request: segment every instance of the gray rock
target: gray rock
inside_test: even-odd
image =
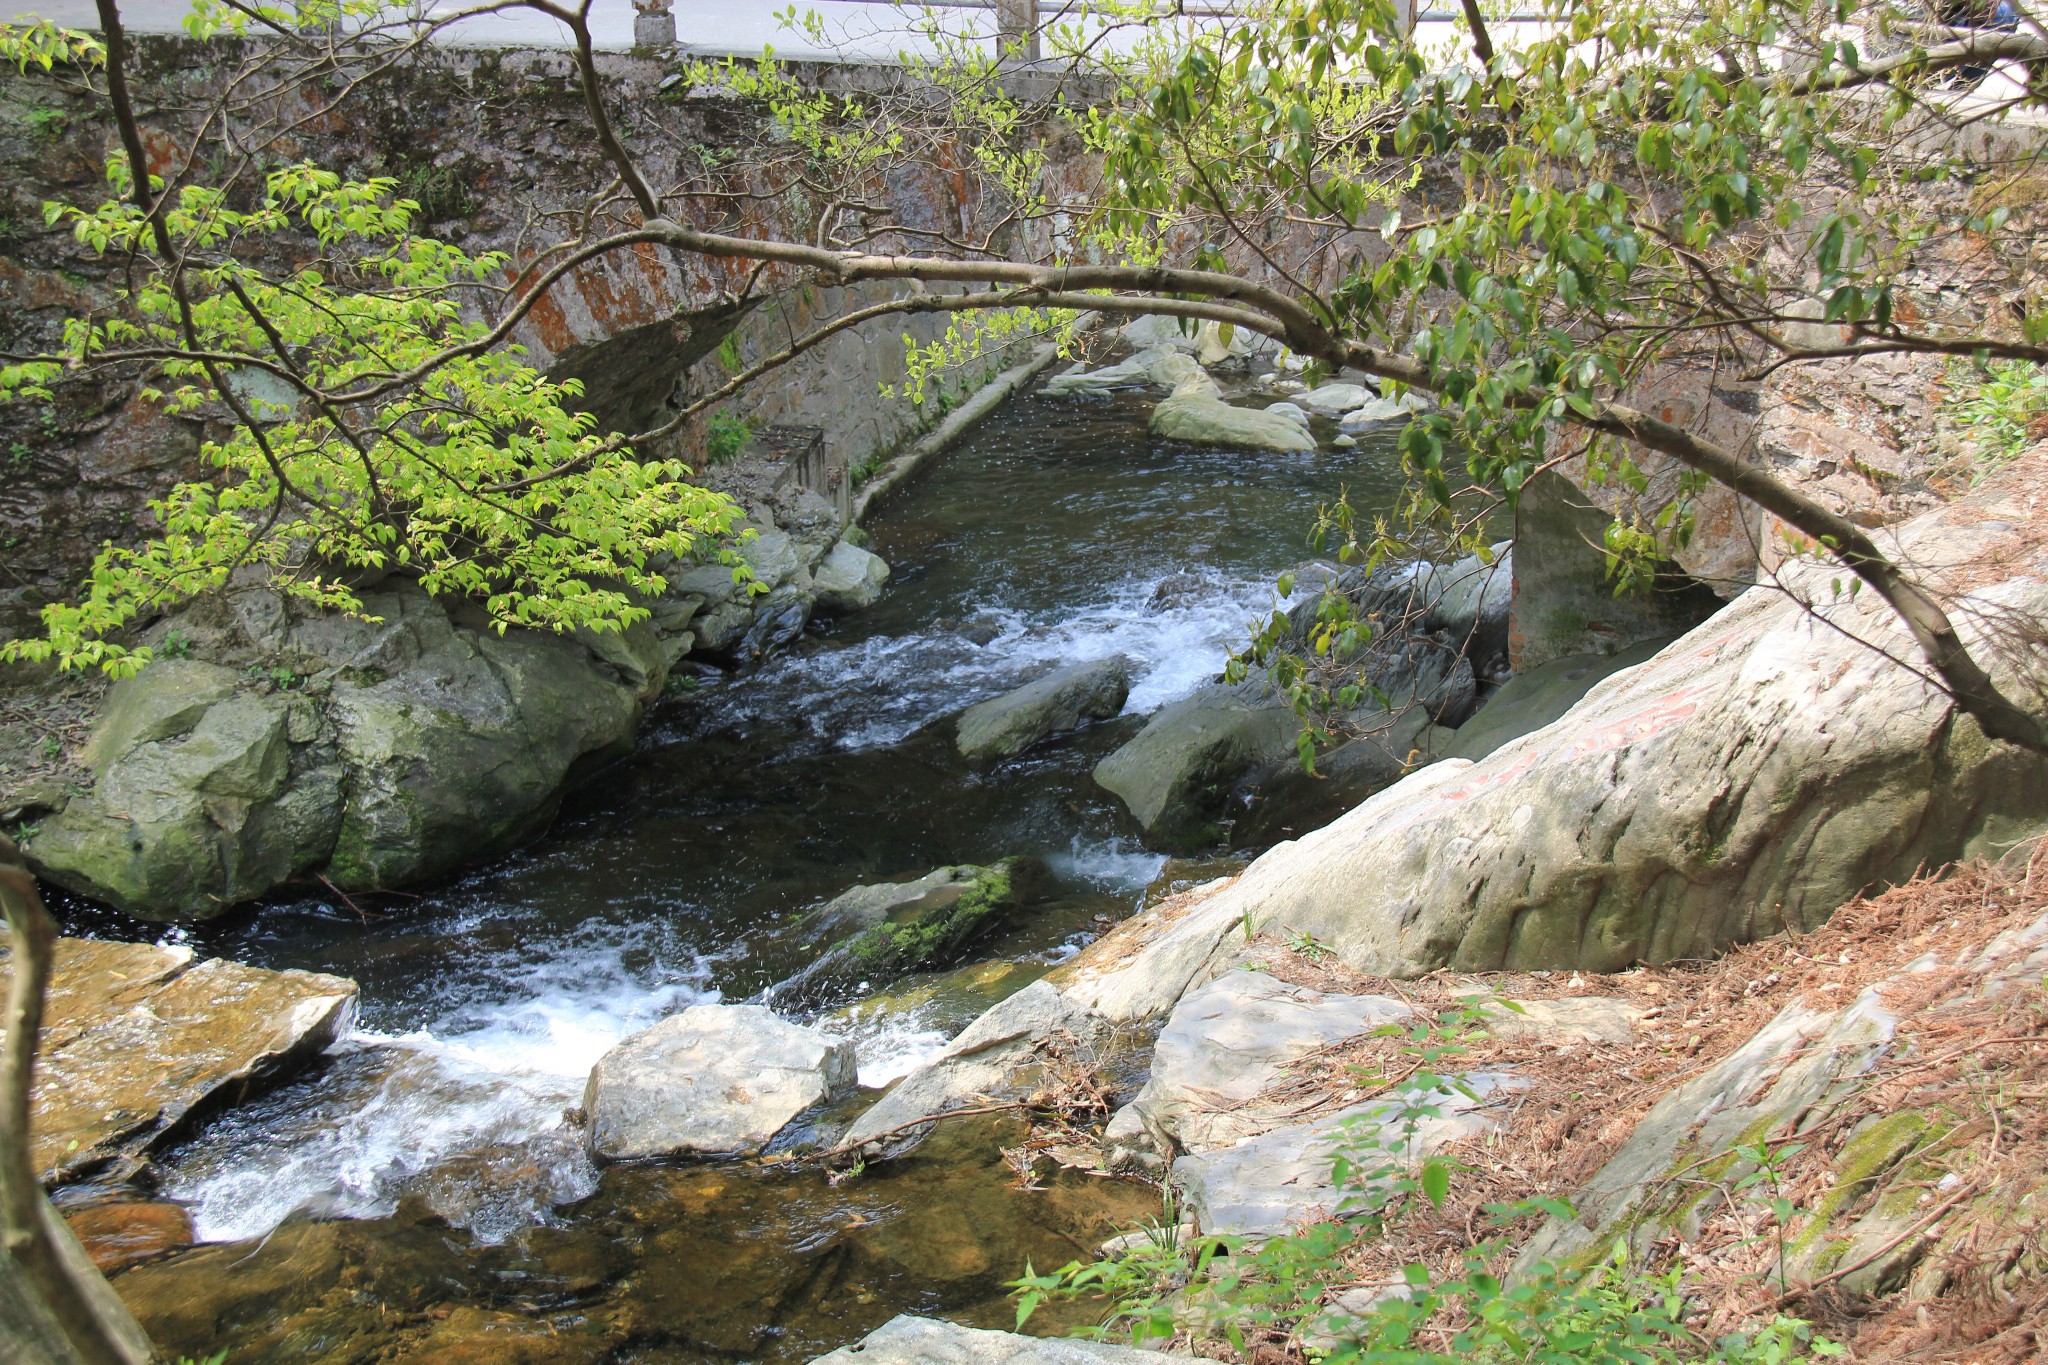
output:
[[[692,1007],[618,1043],[594,1067],[585,1092],[586,1143],[603,1160],[634,1160],[682,1156],[706,1157],[757,1153],[803,1111],[852,1090],[855,1077],[853,1044],[783,1020],[763,1006],[706,1004]]]
[[[1286,1111],[1254,1103],[1259,1096],[1281,1078],[1288,1065],[1316,1051],[1412,1016],[1412,1009],[1400,1001],[1374,995],[1342,995],[1291,985],[1266,972],[1240,969],[1227,972],[1181,999],[1158,1037],[1146,1086],[1114,1119],[1104,1141],[1110,1163],[1147,1165],[1134,1129],[1150,1140],[1150,1152],[1163,1156],[1175,1150],[1200,1153],[1231,1145],[1286,1123]]]
[[[209,708],[233,693],[238,679],[231,669],[194,660],[158,658],[136,676],[117,683],[109,690],[105,707],[83,754],[86,764],[98,773],[142,744],[173,738],[190,732]]]
[[[1365,680],[1385,698],[1385,709],[1398,717],[1413,708],[1443,726],[1455,727],[1471,715],[1476,703],[1476,681],[1471,662],[1446,635],[1440,633],[1374,640],[1359,662]]]
[[[1069,666],[1006,694],[974,705],[960,715],[956,724],[958,751],[968,759],[1012,757],[1046,738],[1075,731],[1091,720],[1109,719],[1120,713],[1129,691],[1131,666],[1127,657],[1118,655]]]
[[[1305,430],[1308,428],[1309,416],[1307,411],[1293,402],[1281,401],[1269,405],[1264,412],[1271,416],[1281,417]]]
[[[1560,718],[1598,683],[1618,672],[1652,658],[1670,641],[1666,637],[1643,642],[1611,655],[1582,655],[1552,660],[1511,678],[1458,729],[1454,740],[1443,750],[1442,757],[1481,760],[1513,740],[1540,729]]]
[[[1317,447],[1304,425],[1272,412],[1232,406],[1221,399],[1198,392],[1176,393],[1158,405],[1149,423],[1154,436],[1194,444],[1223,445],[1242,449],[1282,452],[1309,452]]]
[[[1549,1219],[1524,1246],[1516,1266],[1527,1271],[1546,1261],[1562,1261],[1626,1235],[1647,1253],[1647,1242],[1663,1235],[1665,1203],[1679,1193],[1685,1207],[1697,1200],[1695,1193],[1675,1191],[1665,1176],[1685,1153],[1714,1154],[1777,1131],[1847,1089],[1878,1060],[1892,1040],[1898,1022],[1873,987],[1842,1010],[1816,1010],[1803,1003],[1792,1003],[1735,1053],[1664,1096],[1638,1123],[1618,1153],[1572,1198],[1579,1220]]]
[[[1635,962],[1711,957],[1733,943],[1818,924],[1862,889],[1963,858],[1998,854],[2040,830],[2048,799],[2048,760],[1984,739],[1974,723],[1884,652],[1908,658],[1915,647],[1896,617],[1868,594],[1831,600],[1826,566],[1781,568],[1789,589],[1818,603],[1824,622],[1776,589],[1754,589],[1650,660],[1600,683],[1556,722],[1473,763],[1450,759],[1421,768],[1319,831],[1265,853],[1245,874],[1115,969],[1139,980],[1093,983],[1096,994],[1135,1006],[1154,998],[1143,976],[1187,983],[1224,970],[1232,928],[1248,917],[1313,935],[1358,971],[1404,977],[1433,970],[1621,969]],[[2048,615],[2048,574],[2019,539],[2029,522],[2021,492],[1998,481],[1905,527],[1898,552],[1918,563],[2005,565],[2004,573],[1971,588],[1983,612]],[[2010,684],[2014,662],[1985,646],[1981,616],[1958,626]]]
[[[995,1005],[955,1038],[940,1055],[907,1076],[856,1120],[843,1140],[845,1145],[865,1144],[871,1155],[898,1156],[923,1140],[933,1127],[918,1120],[989,1100],[1011,1099],[1036,1087],[1049,1049],[1086,1052],[1100,1046],[1109,1031],[1104,1020],[1070,1001],[1049,983],[1040,980]]]
[[[707,654],[716,655],[724,653],[740,643],[754,619],[754,610],[750,601],[729,600],[716,605],[695,620],[693,630],[698,650]]]
[[[1489,1037],[1506,1040],[1534,1040],[1565,1048],[1589,1043],[1625,1047],[1635,1041],[1635,1030],[1644,1013],[1642,1008],[1617,997],[1585,996],[1535,1000],[1486,999],[1477,1003],[1484,1017],[1483,1026]],[[1473,994],[1491,995],[1482,988]]]
[[[1070,1338],[1033,1337],[968,1327],[902,1314],[858,1342],[813,1360],[812,1365],[1167,1365],[1185,1358],[1148,1350]]]
[[[1360,733],[1316,757],[1315,773],[1306,773],[1295,760],[1280,765],[1260,777],[1249,809],[1232,831],[1235,847],[1256,849],[1321,827],[1421,765],[1434,761],[1456,738],[1456,732],[1432,723],[1426,710],[1411,706],[1395,715],[1373,707],[1347,716],[1346,725]]]
[[[1171,849],[1190,850],[1214,841],[1220,833],[1218,821],[1232,792],[1250,777],[1270,771],[1293,755],[1300,722],[1291,707],[1258,684],[1212,685],[1158,712],[1137,736],[1104,759],[1093,771],[1094,782],[1120,797],[1151,840]]]
[[[890,574],[889,565],[878,555],[841,538],[811,572],[817,610],[828,613],[847,613],[864,610],[876,602]]]
[[[756,599],[752,605],[752,616],[737,642],[726,651],[736,662],[756,662],[783,648],[800,636],[810,619],[816,604],[808,574],[799,568],[792,576],[764,597]]]
[[[697,597],[703,599],[704,607],[716,607],[742,593],[751,580],[747,569],[720,563],[674,564],[664,570],[663,575],[672,593],[680,597]]]
[[[1276,1129],[1212,1152],[1183,1156],[1173,1166],[1172,1179],[1204,1231],[1258,1237],[1278,1236],[1310,1218],[1347,1216],[1392,1176],[1370,1177],[1384,1166],[1410,1168],[1447,1143],[1484,1134],[1499,1125],[1512,1098],[1527,1082],[1504,1072],[1474,1072],[1455,1078],[1463,1088],[1422,1094],[1411,1089],[1348,1108],[1313,1122]],[[1333,1178],[1333,1161],[1341,1154],[1348,1155],[1361,1172],[1359,1183],[1340,1187]],[[1400,1110],[1406,1104],[1431,1105],[1439,1112],[1409,1123]]]
[[[1693,628],[1723,606],[1713,590],[1676,572],[1661,576],[1652,591],[1616,594],[1603,544],[1613,517],[1555,471],[1544,471],[1529,479],[1519,495],[1514,531],[1518,551],[1512,612],[1513,666],[1520,672],[1566,656],[1617,653],[1647,639],[1667,640]]]
[[[1042,391],[1046,396],[1098,395],[1125,388],[1152,387],[1171,389],[1189,380],[1207,378],[1197,362],[1176,345],[1147,346],[1118,365],[1092,371],[1062,373],[1048,380]]]
[[[807,945],[838,938],[810,964],[776,988],[777,998],[818,1001],[861,983],[888,980],[909,971],[951,965],[969,945],[1044,890],[1048,873],[1040,860],[1013,857],[988,867],[965,865],[942,868],[912,882],[853,887],[802,920],[798,931]]]
[[[806,571],[798,542],[787,532],[772,528],[758,529],[754,539],[738,546],[738,553],[752,571],[753,580],[771,591]]]
[[[1300,404],[1315,413],[1334,418],[1358,409],[1375,398],[1374,394],[1360,383],[1330,382],[1319,386],[1300,396]]]
[[[291,687],[235,690],[235,676],[213,665],[164,660],[118,688],[93,744],[99,781],[45,821],[27,851],[39,870],[55,882],[145,918],[204,918],[316,871],[344,890],[380,888],[447,871],[504,850],[547,823],[568,786],[629,746],[641,710],[666,682],[668,658],[652,624],[574,637],[455,624],[447,608],[407,583],[365,595],[368,620],[311,615],[265,631],[283,636]]]
[[[1431,405],[1427,399],[1413,393],[1407,393],[1398,398],[1374,398],[1345,413],[1339,420],[1340,429],[1354,435],[1388,423],[1407,421],[1415,412],[1427,410]]]

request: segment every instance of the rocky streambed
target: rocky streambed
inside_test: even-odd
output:
[[[1991,746],[1855,634],[1885,645],[1898,623],[1853,600],[1831,607],[1834,631],[1780,594],[1756,589],[1681,638],[1691,607],[1667,599],[1626,625],[1638,647],[1578,658],[1515,629],[1519,674],[1505,678],[1508,582],[1554,582],[1589,513],[1565,491],[1530,487],[1514,542],[1452,565],[1301,573],[1310,597],[1277,601],[1271,572],[1300,558],[1301,509],[1345,486],[1363,511],[1392,496],[1392,458],[1340,422],[1380,401],[1298,383],[1306,408],[1266,415],[1307,439],[1241,445],[1156,439],[1174,403],[1228,406],[1175,348],[1144,348],[1095,392],[1072,380],[1012,405],[872,524],[895,587],[861,615],[819,620],[753,672],[698,672],[653,713],[637,755],[568,797],[550,834],[482,872],[403,895],[282,902],[172,932],[178,945],[276,969],[316,968],[360,982],[360,1016],[309,1073],[128,1164],[205,1243],[124,1270],[121,1292],[169,1348],[258,1359],[794,1360],[848,1343],[904,1311],[998,1326],[1020,1267],[1076,1259],[1157,1208],[1164,1173],[1205,1226],[1265,1235],[1328,1209],[1328,1122],[1376,1123],[1387,1099],[1323,1086],[1308,1122],[1293,1067],[1415,1008],[1402,988],[1357,979],[1521,970],[1522,979],[1437,978],[1431,990],[1521,991],[1497,1033],[1551,1050],[1671,1048],[1647,1007],[1549,977],[1712,953],[1785,927],[1810,928],[1858,890],[1958,856],[2000,852],[2040,829],[2041,764]],[[1356,664],[1373,697],[1316,779],[1287,778],[1293,715],[1252,688],[1214,683],[1250,617],[1283,608],[1300,624],[1326,587],[1393,628]],[[2035,611],[2044,580],[2031,509],[2038,460],[1901,530],[1907,546],[1944,544],[1985,600]],[[1428,1144],[1492,1140],[1539,1081],[1519,1065],[1474,1071]],[[1076,1128],[1029,1134],[1005,1106],[1037,1094],[1085,1110]],[[1170,864],[1162,849],[1276,845],[1256,860]],[[123,1232],[87,1183],[64,1191],[73,1213]],[[72,926],[135,937],[142,927],[71,905]],[[964,1337],[945,1349],[1002,1355],[1014,1346]]]
[[[1327,445],[1285,456],[1160,441],[1145,430],[1158,395],[1119,391],[1091,398],[1025,397],[992,419],[870,522],[875,548],[895,569],[889,592],[863,612],[822,618],[759,669],[732,674],[680,664],[633,757],[567,797],[552,831],[487,869],[401,895],[337,894],[281,901],[169,932],[75,902],[65,907],[72,931],[174,940],[185,949],[268,968],[313,967],[360,983],[359,1013],[316,1067],[155,1154],[149,1171],[203,1245],[124,1272],[122,1292],[171,1350],[230,1349],[235,1359],[348,1359],[393,1348],[447,1350],[474,1335],[535,1359],[575,1359],[643,1341],[657,1358],[795,1358],[847,1342],[905,1308],[1000,1325],[1008,1313],[1001,1282],[1034,1263],[1071,1260],[1158,1207],[1151,1188],[1049,1169],[1027,1190],[999,1154],[1022,1130],[1002,1115],[951,1125],[913,1155],[842,1187],[814,1168],[594,1163],[585,1141],[585,1081],[620,1040],[697,1005],[761,1001],[851,1040],[851,1068],[823,1085],[825,1104],[770,1144],[770,1154],[852,1121],[882,1088],[940,1052],[981,1010],[1026,986],[1174,880],[1094,768],[1160,712],[1209,685],[1252,618],[1275,607],[1274,574],[1304,557],[1304,511],[1346,487],[1366,505],[1385,505],[1397,477],[1383,448]],[[816,908],[854,887],[1010,861],[1021,887],[988,923],[919,955],[819,957],[824,938],[848,947],[852,922],[822,935]],[[1037,733],[1072,731],[1033,746],[1007,719],[987,745],[962,745],[953,717],[1037,680]],[[985,963],[964,972],[902,972],[925,961]],[[84,1185],[64,1193],[74,1210],[95,1197]]]

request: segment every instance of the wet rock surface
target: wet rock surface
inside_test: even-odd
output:
[[[804,940],[828,945],[808,964],[776,988],[777,998],[787,1000],[845,999],[845,992],[861,983],[888,981],[911,971],[952,965],[969,947],[1045,891],[1049,879],[1042,861],[1015,857],[989,866],[960,865],[941,868],[913,881],[855,886],[802,918],[796,931]]]
[[[593,1070],[585,1095],[586,1139],[593,1154],[603,1160],[750,1155],[766,1147],[783,1128],[805,1111],[850,1092],[855,1080],[853,1047],[848,1041],[789,1023],[762,1006],[697,1005],[630,1037],[606,1053]]]
[[[36,1073],[32,1115],[33,1159],[45,1182],[56,1183],[111,1169],[116,1176],[132,1171],[160,1144],[180,1133],[187,1121],[246,1097],[308,1063],[346,1028],[353,1014],[357,985],[343,978],[298,971],[268,971],[218,959],[196,960],[190,949],[63,938],[58,941]],[[12,957],[0,935],[0,991],[12,978]]]
[[[1072,732],[1090,721],[1115,717],[1122,709],[1130,689],[1132,667],[1130,659],[1120,655],[1062,668],[1023,687],[969,708],[956,722],[956,746],[963,756],[975,759],[1009,758],[1048,738]]]
[[[1292,708],[1259,683],[1210,686],[1157,712],[1137,736],[1096,766],[1094,780],[1121,799],[1152,842],[1169,849],[1191,851],[1216,841],[1219,831],[1217,823],[1232,790],[1249,776],[1270,770],[1292,758],[1299,722]]]

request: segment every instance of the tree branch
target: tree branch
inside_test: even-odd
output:
[[[0,1052],[0,1233],[6,1253],[19,1268],[85,1365],[136,1365],[134,1354],[102,1316],[89,1289],[83,1284],[46,1223],[48,1216],[30,1142],[34,1066],[57,930],[37,891],[35,881],[12,840],[0,834],[0,907],[10,931],[12,966],[4,1052]]]

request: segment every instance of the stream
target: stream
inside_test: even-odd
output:
[[[1303,537],[1315,506],[1347,488],[1362,515],[1389,506],[1399,478],[1390,440],[1294,456],[1168,446],[1147,435],[1148,399],[1067,400],[1026,396],[1008,404],[880,509],[867,527],[895,572],[882,602],[861,616],[814,627],[791,652],[748,674],[707,676],[654,711],[635,756],[571,798],[545,839],[466,878],[358,908],[304,900],[170,933],[202,953],[352,976],[363,988],[358,1026],[315,1071],[216,1120],[163,1162],[164,1195],[189,1206],[204,1246],[122,1275],[116,1284],[172,1356],[228,1349],[230,1362],[454,1358],[484,1340],[479,1360],[797,1361],[848,1342],[904,1310],[1005,1327],[1014,1317],[1001,1282],[1086,1255],[1105,1237],[1159,1210],[1156,1191],[1065,1171],[1022,1191],[996,1151],[1016,1134],[1000,1119],[952,1123],[913,1156],[836,1187],[819,1172],[731,1166],[592,1166],[568,1122],[592,1064],[619,1039],[695,1002],[767,1001],[802,960],[774,928],[855,883],[909,879],[940,865],[1036,854],[1055,872],[1058,893],[972,955],[1013,966],[915,1005],[822,1018],[856,1039],[862,1087],[882,1087],[937,1051],[976,1011],[1032,979],[1139,906],[1167,860],[1145,850],[1089,770],[1158,708],[1212,679],[1252,618],[1274,607],[1274,575],[1309,556]],[[1124,715],[994,768],[970,765],[954,752],[949,716],[1057,666],[1120,652],[1137,665]],[[74,928],[165,940],[163,929],[100,918]]]

